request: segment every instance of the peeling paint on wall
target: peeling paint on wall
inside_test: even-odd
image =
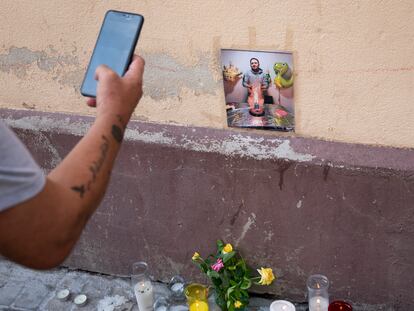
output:
[[[240,235],[235,241],[235,246],[237,247],[242,240],[243,240],[247,233],[251,228],[254,224],[256,220],[256,216],[255,213],[251,213],[251,214],[248,218],[247,222],[244,225],[242,229],[242,231]]]
[[[314,157],[310,154],[297,153],[290,145],[289,139],[272,139],[267,141],[263,138],[257,139],[250,136],[236,135],[230,135],[222,140],[215,138],[193,139],[184,134],[179,138],[169,136],[165,131],[142,131],[135,129],[127,129],[125,135],[125,140],[140,141],[140,142],[170,145],[200,152],[213,152],[223,154],[227,156],[237,156],[258,159],[256,160],[269,159],[283,159],[301,162],[311,161]],[[18,119],[6,118],[5,121],[8,125],[15,128],[48,131],[56,131],[60,132],[64,131],[77,136],[83,136],[90,127],[89,123],[80,121],[72,122],[68,117],[62,120],[58,120],[46,117],[32,116]]]
[[[38,69],[52,74],[52,79],[57,80],[60,84],[74,87],[74,88],[78,89],[84,74],[84,70],[79,68],[80,64],[77,56],[70,54],[60,54],[50,46],[47,52],[43,50],[41,51],[33,51],[26,47],[20,47],[11,46],[6,53],[0,54],[0,71],[14,74],[21,79],[26,79],[28,75],[29,70],[32,65],[36,65]]]

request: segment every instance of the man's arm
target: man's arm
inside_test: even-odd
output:
[[[142,94],[142,76],[145,62],[140,58],[136,56],[125,76],[121,78],[109,68],[100,65],[96,72],[96,78],[99,82],[98,87],[97,100],[89,100],[88,105],[97,105],[97,115],[94,123],[88,132],[60,164],[48,175],[44,189],[37,195],[29,200],[0,213],[0,253],[17,262],[33,268],[45,269],[53,267],[61,263],[70,252],[80,235],[86,223],[101,201],[107,186],[112,168],[123,138],[125,128],[134,109]]]
[[[250,88],[251,86],[248,82],[249,78],[247,74],[245,74],[247,73],[243,74],[242,83],[243,87]]]

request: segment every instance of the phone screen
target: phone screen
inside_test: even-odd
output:
[[[85,96],[96,97],[97,82],[94,78],[96,68],[103,63],[116,72],[118,75],[123,76],[130,62],[143,22],[143,16],[124,12],[108,11],[103,22],[87,71],[81,89],[81,93]]]

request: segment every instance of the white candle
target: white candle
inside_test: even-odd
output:
[[[314,296],[316,297],[312,297],[309,301],[309,310],[312,311],[328,311],[329,303],[328,299],[321,296]]]
[[[68,289],[64,289],[60,291],[56,295],[58,299],[64,301],[68,299],[70,295],[70,293]]]
[[[87,299],[86,295],[82,294],[81,294],[77,296],[76,296],[74,300],[75,305],[80,306],[82,306],[86,304],[87,300]]]
[[[139,311],[151,311],[153,310],[154,298],[153,288],[151,282],[149,281],[143,281],[145,282],[140,282],[135,285],[134,288],[134,292],[137,300]]]
[[[285,300],[275,300],[277,301],[273,301],[270,306],[270,311],[296,311],[296,309],[294,305],[290,302]]]

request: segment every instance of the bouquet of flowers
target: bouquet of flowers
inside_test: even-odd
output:
[[[195,252],[192,259],[210,279],[216,295],[215,299],[218,306],[224,311],[240,311],[247,307],[249,300],[249,295],[248,290],[253,283],[261,285],[270,285],[275,278],[271,268],[266,268],[256,269],[259,274],[257,277],[251,277],[251,272],[245,261],[236,250],[234,250],[231,244],[224,244],[221,240],[217,240],[217,250],[216,254],[211,254],[204,260],[199,253]]]

